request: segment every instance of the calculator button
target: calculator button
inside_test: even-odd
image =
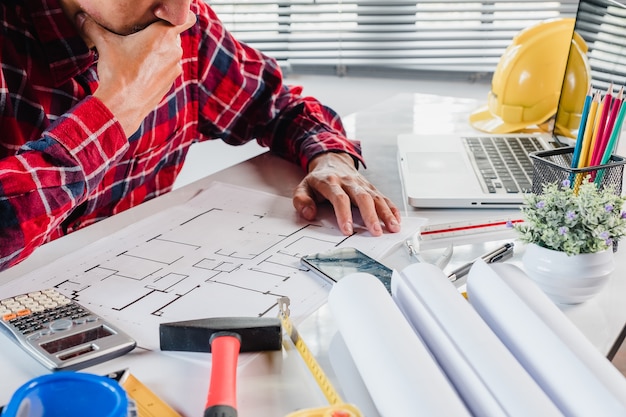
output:
[[[66,330],[70,329],[73,325],[73,324],[72,320],[66,319],[60,319],[53,321],[49,326],[50,328],[53,332]]]
[[[26,335],[35,331],[38,330],[37,327],[33,326],[29,327],[25,327],[24,329],[19,329],[23,332],[22,333]]]
[[[27,337],[28,339],[29,340],[34,341],[40,339],[42,336],[41,332],[37,332]]]
[[[22,317],[22,316],[26,316],[32,313],[30,309],[21,309],[16,312],[17,316]]]
[[[34,340],[41,339],[41,335],[42,336],[40,332],[36,332],[38,333],[34,333],[27,337],[28,340]]]
[[[17,315],[13,313],[11,313],[3,315],[3,320],[5,321],[9,321],[16,318],[17,316]]]

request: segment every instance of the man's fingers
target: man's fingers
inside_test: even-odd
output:
[[[309,172],[298,188],[294,195],[294,205],[301,214],[307,205],[314,206],[315,202],[321,200],[317,197],[327,199],[333,206],[339,227],[345,235],[353,235],[352,205],[357,207],[366,226],[372,235],[379,236],[383,234],[382,222],[388,231],[394,233],[400,231],[400,212],[390,200],[378,191],[376,187],[358,173],[350,156],[346,154],[329,152],[320,155],[313,159],[309,165]]]
[[[400,232],[401,228],[401,217],[399,209],[387,198],[377,193],[373,197],[375,208],[377,215],[384,223],[388,231],[394,233]]]
[[[310,191],[306,181],[303,181],[295,188],[292,201],[295,209],[303,218],[310,221],[314,220],[317,214],[317,210],[315,202],[311,191]]]
[[[350,198],[358,208],[365,225],[373,236],[379,236],[383,234],[376,203],[372,197],[371,192],[360,185],[355,185],[353,186],[345,187],[345,190],[348,194]]]
[[[329,201],[333,206],[339,227],[343,234],[348,236],[353,234],[353,224],[350,199],[348,195],[343,192],[339,186],[333,186],[325,183],[319,184],[317,188],[313,189],[307,179],[304,179],[296,188],[294,192],[293,205],[303,218],[313,221],[317,213],[316,197],[318,194],[324,199]],[[342,191],[339,193],[332,188],[337,188]]]

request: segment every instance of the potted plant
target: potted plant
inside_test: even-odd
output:
[[[519,232],[519,239],[527,244],[523,258],[524,267],[529,276],[554,300],[561,303],[576,303],[584,301],[594,295],[603,287],[614,268],[613,255],[613,247],[626,233],[626,214],[623,210],[625,198],[615,193],[613,188],[598,189],[594,182],[587,177],[576,187],[572,188],[568,179],[559,184],[555,183],[545,184],[541,194],[527,193],[521,210],[525,221],[512,226]]]

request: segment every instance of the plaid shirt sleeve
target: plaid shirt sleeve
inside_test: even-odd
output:
[[[312,157],[325,152],[348,152],[357,161],[363,162],[360,153],[360,143],[347,139],[340,119],[336,113],[313,98],[301,96],[302,87],[284,85],[281,71],[275,60],[237,40],[226,30],[212,10],[203,2],[199,2],[200,11],[198,15],[200,27],[206,27],[200,44],[199,63],[200,95],[199,99],[201,132],[210,137],[218,137],[234,146],[255,138],[260,145],[269,147],[273,152],[288,160],[297,162],[305,171]]]
[[[80,204],[98,183],[107,169],[129,146],[123,131],[110,112],[99,100],[89,97],[60,118],[46,131],[41,139],[29,142],[14,156],[0,160],[0,241],[2,245],[0,252],[0,270],[18,262],[28,256],[39,246],[47,241],[49,232],[57,227],[72,209]]]
[[[301,97],[301,88],[285,86],[279,67],[274,60],[233,39],[204,0],[193,0],[191,6],[198,18],[198,24],[181,36],[184,53],[182,74],[174,83],[171,91],[131,137],[127,138],[109,110],[90,94],[97,88],[97,74],[92,53],[78,36],[74,27],[66,20],[56,0],[31,0],[35,14],[23,7],[13,8],[0,6],[6,16],[12,15],[11,30],[1,34],[0,57],[3,67],[0,73],[0,226],[0,271],[23,260],[42,244],[119,212],[170,190],[188,148],[196,140],[220,139],[235,146],[254,139],[277,154],[306,168],[313,157],[324,152],[346,152],[361,162],[359,143],[347,139],[339,117],[312,97]],[[17,52],[14,44],[31,44],[27,52]]]

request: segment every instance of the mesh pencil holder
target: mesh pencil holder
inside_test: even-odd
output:
[[[612,155],[607,164],[583,168],[571,168],[572,157],[574,151],[574,147],[565,147],[546,151],[539,151],[531,153],[530,156],[533,163],[533,175],[532,192],[536,194],[541,194],[545,184],[552,183],[561,184],[563,181],[586,176],[590,174],[600,178],[599,185],[600,189],[612,187],[616,195],[621,195],[624,167],[626,163],[626,159],[620,156]]]

